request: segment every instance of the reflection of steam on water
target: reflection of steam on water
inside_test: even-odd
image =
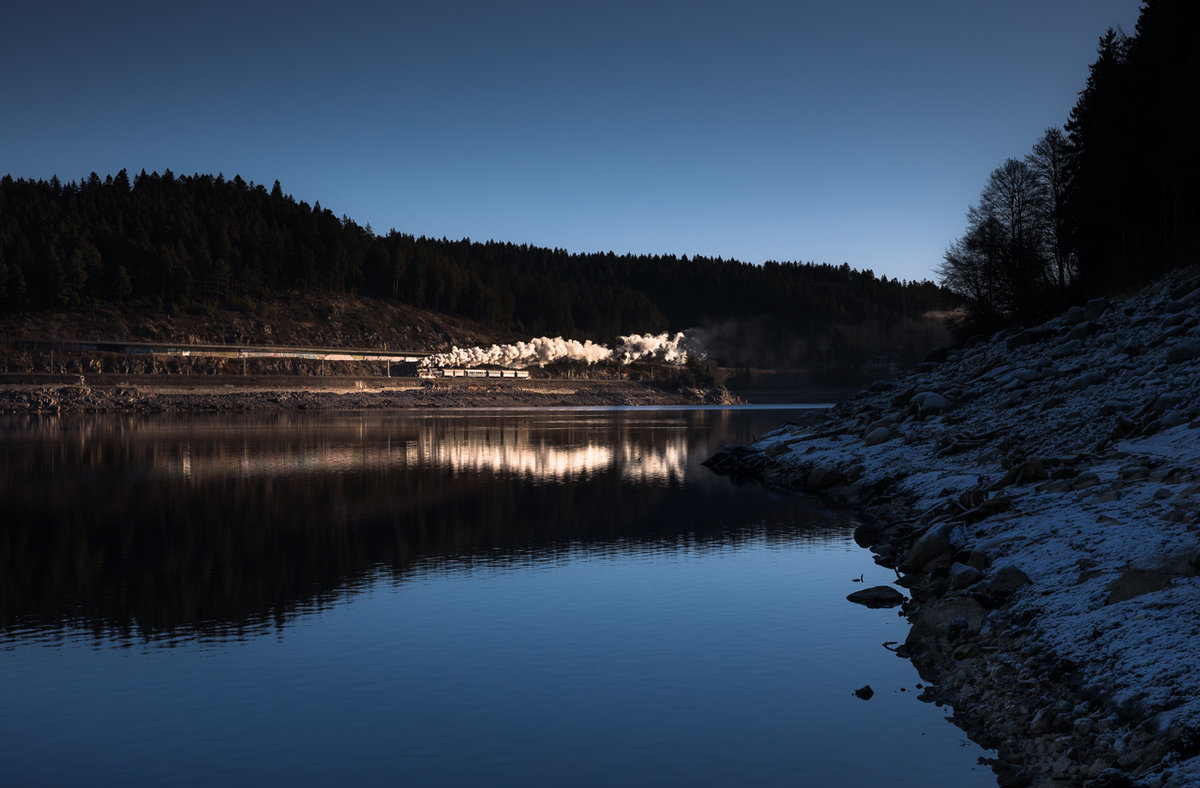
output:
[[[444,468],[456,473],[492,473],[554,483],[579,480],[610,471],[618,472],[625,481],[646,485],[684,482],[688,463],[688,445],[684,436],[672,434],[665,445],[651,446],[632,441],[587,440],[581,443],[551,443],[543,433],[536,433],[525,427],[422,429],[417,438],[376,444],[329,444],[314,446],[247,444],[232,450],[223,448],[207,451],[202,446],[184,442],[181,455],[156,457],[154,464],[158,473],[198,482],[231,478],[275,478],[334,473],[403,470],[407,468]]]
[[[655,360],[672,364],[685,364],[688,357],[688,341],[683,332],[673,334],[619,336],[620,343],[615,350],[589,340],[581,341],[556,337],[541,337],[513,344],[466,348],[453,347],[450,352],[429,356],[421,364],[427,367],[472,367],[486,365],[507,367],[536,364],[541,366],[558,361],[578,361],[589,365],[606,361],[628,364],[643,360]],[[702,355],[693,344],[690,348],[693,355]]]
[[[642,484],[667,483],[680,483],[685,480],[688,454],[687,442],[680,435],[677,440],[661,449],[656,448],[648,450],[644,447],[628,444],[621,444],[621,476],[626,480]]]
[[[540,481],[556,482],[589,477],[612,466],[614,454],[610,447],[592,443],[577,447],[553,447],[547,446],[525,447],[506,445],[474,445],[455,443],[430,442],[421,447],[429,465],[451,469],[455,472],[492,472],[529,478]]]

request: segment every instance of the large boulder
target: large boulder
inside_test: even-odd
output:
[[[826,490],[837,485],[844,484],[847,480],[846,474],[837,468],[821,466],[814,466],[807,476],[806,485],[808,489],[816,491]]]
[[[1008,603],[1018,590],[1031,582],[1027,575],[1021,570],[1010,564],[995,567],[985,574],[986,579],[974,584],[971,591],[972,597],[982,605],[990,609],[1000,607]]]
[[[885,442],[892,437],[892,430],[886,426],[880,426],[868,432],[864,438],[864,442],[866,446],[873,446],[881,444]]]
[[[953,527],[952,523],[941,523],[930,528],[914,542],[905,560],[902,568],[911,572],[919,572],[942,556],[950,552],[953,546],[950,540],[949,535]]]
[[[1085,315],[1084,307],[1080,306],[1072,306],[1063,314],[1062,319],[1063,324],[1069,327],[1074,326],[1088,319]]]
[[[996,567],[992,570],[989,577],[981,586],[981,590],[992,594],[1011,595],[1020,588],[1031,583],[1030,579],[1022,570],[1011,564],[1007,564]]]
[[[1085,321],[1074,326],[1066,335],[1068,340],[1083,340],[1092,334],[1099,332],[1100,325],[1090,321]]]
[[[1176,297],[1166,305],[1165,311],[1175,313],[1183,312],[1200,303],[1200,288],[1197,288]]]
[[[785,441],[776,441],[766,445],[763,449],[764,455],[770,458],[774,458],[785,453],[789,450],[789,447]]]
[[[982,576],[982,572],[978,569],[969,565],[955,562],[957,563],[952,564],[948,572],[948,579],[952,587],[959,589],[966,588],[979,580]]]
[[[950,406],[949,400],[940,393],[931,391],[922,391],[914,395],[910,401],[910,409],[918,416],[923,417],[947,410]]]
[[[884,536],[888,526],[885,521],[873,519],[867,519],[857,525],[853,533],[853,538],[860,547],[868,548],[879,543]]]
[[[1170,587],[1174,574],[1161,570],[1132,568],[1126,570],[1117,578],[1109,584],[1109,594],[1104,604],[1110,605]]]
[[[1010,350],[1044,341],[1054,337],[1059,331],[1053,323],[1049,323],[1030,328],[1008,337],[1005,341],[1006,348]]]
[[[1187,550],[1161,558],[1151,566],[1147,565],[1128,567],[1114,580],[1108,585],[1109,593],[1106,604],[1114,604],[1170,587],[1174,578],[1193,577],[1197,575],[1197,554],[1195,550]]]
[[[1193,340],[1184,340],[1174,345],[1168,352],[1166,357],[1167,363],[1178,363],[1193,360],[1200,357],[1200,342]]]
[[[1110,306],[1106,298],[1101,297],[1089,300],[1083,309],[1083,319],[1086,321],[1095,321],[1105,313]]]
[[[906,640],[905,645],[910,651],[931,645],[940,638],[953,639],[960,634],[973,635],[980,630],[988,611],[975,600],[969,597],[959,597],[938,603],[927,605],[917,616]]]

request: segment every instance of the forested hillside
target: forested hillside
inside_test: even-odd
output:
[[[843,266],[769,262],[761,266],[729,260],[667,256],[584,254],[506,243],[439,240],[392,231],[384,235],[284,194],[278,182],[270,190],[235,177],[141,173],[132,179],[125,171],[103,178],[95,174],[82,182],[0,179],[0,305],[8,313],[126,303],[171,312],[201,313],[231,307],[253,314],[263,302],[322,294],[366,296],[456,315],[503,334],[563,335],[609,341],[618,334],[704,328],[713,345],[731,365],[826,365],[834,359],[858,363],[882,354],[909,361],[936,342],[938,321],[925,315],[947,306],[944,291],[930,283],[903,283]]]

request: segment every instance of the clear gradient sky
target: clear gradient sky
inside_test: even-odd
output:
[[[770,259],[836,263],[905,279],[931,278],[947,245],[964,231],[965,213],[991,170],[1009,156],[1024,156],[1046,127],[1065,122],[1107,26],[1134,32],[1139,0],[832,0],[685,2],[642,0],[315,2],[63,2],[13,3],[0,27],[0,174],[69,181],[120,170],[237,175],[269,187],[278,178],[285,192],[383,232],[517,242],[584,252],[703,254],[759,262]]]

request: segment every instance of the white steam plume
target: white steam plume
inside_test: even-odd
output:
[[[583,342],[561,338],[538,337],[525,342],[486,347],[460,348],[456,346],[446,353],[437,354],[426,358],[421,365],[433,367],[469,367],[488,365],[507,367],[532,364],[544,365],[551,362],[566,359],[582,361],[589,365],[612,358],[612,351],[604,345],[595,344],[589,340]]]
[[[689,354],[682,348],[686,336],[682,333],[672,335],[665,333],[658,335],[632,335],[619,337],[621,343],[615,352],[606,346],[586,340],[582,342],[560,337],[540,337],[524,342],[486,347],[459,348],[455,346],[448,352],[432,355],[421,362],[424,367],[460,367],[493,366],[509,367],[535,364],[542,366],[555,361],[570,360],[585,362],[589,365],[604,361],[615,360],[624,365],[647,358],[674,364],[684,364]]]
[[[681,346],[685,338],[684,333],[680,332],[672,336],[666,333],[658,335],[638,335],[620,336],[621,344],[616,351],[621,363],[626,364],[646,358],[654,358],[668,363],[683,364],[687,359],[687,353]]]

